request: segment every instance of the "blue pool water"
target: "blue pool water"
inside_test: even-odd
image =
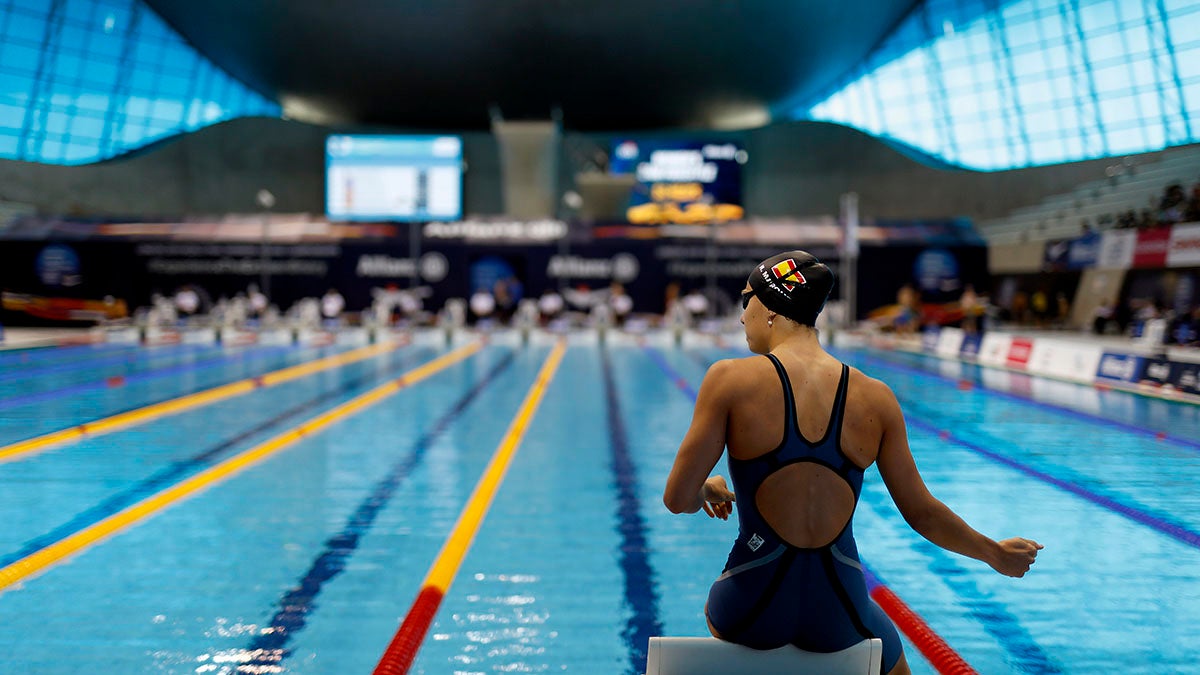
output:
[[[0,673],[232,673],[236,672],[369,673],[381,657],[551,348],[546,340],[527,345],[500,335],[474,355],[339,421],[0,592]],[[840,358],[891,385],[906,412],[913,453],[931,490],[978,529],[994,537],[1027,536],[1046,545],[1030,575],[1017,581],[927,543],[907,527],[874,470],[869,471],[854,525],[865,564],[980,673],[1198,673],[1194,632],[1200,612],[1200,408],[895,353],[840,350]],[[702,605],[735,535],[735,523],[669,514],[661,504],[661,488],[690,419],[694,393],[709,363],[746,352],[706,346],[613,342],[603,347],[580,335],[571,344],[412,666],[415,673],[640,673],[649,635],[705,635]],[[7,566],[305,422],[450,350],[440,335],[379,356],[0,463],[0,567]],[[254,347],[237,350],[180,347],[43,349],[0,354],[0,446],[345,350]],[[936,672],[910,644],[905,645],[915,673]]]

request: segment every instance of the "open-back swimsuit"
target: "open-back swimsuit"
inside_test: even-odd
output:
[[[790,643],[809,652],[830,652],[842,650],[867,638],[880,637],[884,645],[884,673],[891,669],[900,658],[901,647],[897,631],[882,610],[869,597],[851,526],[852,516],[832,543],[813,548],[793,546],[776,533],[757,510],[755,494],[766,478],[787,465],[804,462],[816,463],[838,474],[851,488],[857,505],[865,472],[841,451],[840,443],[850,368],[843,364],[834,405],[824,437],[815,443],[807,441],[798,428],[794,395],[785,369],[776,357],[768,353],[782,384],[785,401],[785,430],[782,442],[773,450],[753,459],[728,458],[729,471],[738,499],[739,533],[722,574],[711,587],[707,607],[708,619],[724,639],[758,649],[773,649]]]

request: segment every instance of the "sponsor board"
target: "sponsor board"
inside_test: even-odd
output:
[[[216,344],[218,340],[218,335],[216,329],[212,328],[193,328],[182,331],[181,342],[185,344]]]
[[[1096,267],[1103,269],[1128,269],[1132,264],[1134,252],[1137,241],[1137,230],[1111,230],[1103,233]]]
[[[964,336],[964,332],[961,328],[947,327],[940,331],[935,347],[935,351],[939,356],[952,358],[956,356],[961,352]]]
[[[1006,366],[1006,361],[1012,341],[1012,335],[989,333],[983,337],[978,353],[978,363],[985,366],[1000,367]]]
[[[940,332],[938,326],[929,326],[922,331],[921,338],[922,351],[929,353],[936,353]]]
[[[1096,379],[1100,381],[1116,381],[1130,383],[1136,382],[1140,379],[1143,368],[1143,357],[1127,354],[1106,352],[1102,356],[1096,370]]]
[[[1166,263],[1169,267],[1177,267],[1200,266],[1200,223],[1172,226],[1169,240]]]
[[[1171,362],[1165,359],[1159,358],[1145,358],[1143,367],[1139,376],[1138,383],[1159,386],[1169,383],[1171,378]]]
[[[972,333],[968,334],[964,334],[959,356],[967,360],[975,360],[979,354],[982,338],[978,333]]]
[[[1101,347],[1051,339],[1038,339],[1033,344],[1027,366],[1029,372],[1050,377],[1084,383],[1091,383],[1103,356]]]
[[[1181,392],[1193,395],[1200,395],[1200,363],[1192,363],[1172,362],[1169,377],[1169,383],[1176,389]]]
[[[1026,370],[1031,356],[1034,341],[1028,338],[1017,337],[1012,339],[1009,349],[1005,359],[1005,365],[1010,368],[1014,368],[1020,370]]]
[[[1160,228],[1148,230],[1138,230],[1133,255],[1133,266],[1139,268],[1160,268],[1166,266],[1168,249],[1171,236],[1171,228]]]

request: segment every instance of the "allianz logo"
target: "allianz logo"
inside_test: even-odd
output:
[[[1165,381],[1169,378],[1170,368],[1169,364],[1165,363],[1152,363],[1147,365],[1146,374],[1148,378]]]
[[[622,282],[628,282],[636,279],[640,271],[640,263],[636,257],[627,253],[618,253],[610,259],[596,258],[587,258],[570,255],[555,255],[551,257],[547,267],[547,276],[551,278],[571,278],[612,279]]]
[[[1111,355],[1105,355],[1100,366],[1100,374],[1106,377],[1124,380],[1132,380],[1135,373],[1136,364],[1136,360],[1131,358],[1123,358]]]
[[[1180,388],[1189,389],[1196,389],[1198,384],[1198,374],[1196,370],[1186,370],[1181,375],[1178,384]]]

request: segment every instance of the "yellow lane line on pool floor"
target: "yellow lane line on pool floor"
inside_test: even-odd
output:
[[[485,470],[423,582],[417,598],[373,673],[406,673],[430,625],[440,603],[453,581],[502,482],[520,444],[566,351],[566,341],[559,340],[546,359],[518,411]]]
[[[342,419],[357,413],[406,387],[414,384],[478,352],[482,346],[476,342],[456,349],[354,398],[233,457],[151,496],[91,526],[0,569],[0,592],[25,579],[175,503],[258,463],[304,437],[313,434]]]
[[[329,369],[344,366],[392,351],[408,342],[388,342],[361,348],[288,367],[259,376],[248,378],[71,427],[0,447],[0,463],[8,461],[88,436],[95,436],[142,424],[161,417],[200,407],[262,388],[269,387]]]

